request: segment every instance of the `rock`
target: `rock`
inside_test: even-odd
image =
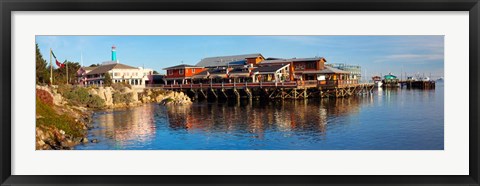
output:
[[[54,94],[53,99],[54,104],[57,105],[63,105],[65,103],[63,97],[59,94]]]
[[[100,141],[97,139],[92,139],[91,142],[94,143],[98,143]]]
[[[138,96],[138,94],[136,90],[134,88],[131,93],[132,93],[132,97],[131,98],[133,102],[138,102],[139,101]]]
[[[65,135],[65,131],[61,130],[58,132],[63,135]]]
[[[157,95],[159,96],[155,97],[155,101],[158,103],[159,103],[165,99],[166,98],[162,95]]]
[[[37,143],[40,147],[41,146],[45,145],[45,142],[42,140],[38,140]]]
[[[113,105],[113,88],[111,87],[107,87],[105,90],[105,94],[104,92],[105,96],[104,96],[105,98],[105,102],[106,106],[110,106]]]
[[[92,88],[93,89],[88,89],[88,93],[91,95],[98,95],[98,94],[97,90],[96,90]]]
[[[82,138],[80,142],[83,143],[88,143],[89,142],[88,138],[84,137],[86,138]]]
[[[121,90],[121,93],[129,93],[133,90],[127,87],[123,87]]]

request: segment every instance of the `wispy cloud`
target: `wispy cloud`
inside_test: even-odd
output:
[[[402,63],[421,64],[425,64],[431,62],[437,62],[443,60],[444,58],[443,54],[392,54],[394,55],[389,55],[376,58],[374,62],[378,63],[389,62]]]

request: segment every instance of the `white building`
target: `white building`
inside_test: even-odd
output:
[[[145,88],[146,81],[150,81],[149,78],[153,73],[153,69],[145,69],[141,67],[134,67],[119,63],[119,62],[116,58],[115,46],[112,46],[112,61],[108,61],[104,62],[99,66],[95,67],[81,67],[77,72],[78,78],[78,82],[86,86],[94,85],[101,86],[104,84],[104,79],[107,72],[112,79],[112,83],[119,83],[121,82],[129,84],[134,88]]]

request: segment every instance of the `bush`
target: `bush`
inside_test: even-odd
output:
[[[58,85],[57,92],[58,93],[62,95],[63,95],[67,92],[70,92],[72,90],[72,86],[68,84],[60,84],[62,85]]]
[[[109,72],[105,73],[104,82],[104,86],[111,86],[112,84],[112,79],[109,73],[107,73]]]
[[[83,130],[81,127],[81,125],[77,124],[77,123],[73,117],[65,114],[57,114],[53,108],[54,107],[47,104],[42,101],[37,97],[36,100],[36,114],[38,117],[36,120],[36,125],[39,126],[53,126],[61,130],[65,131],[65,133],[73,136],[74,137],[79,137],[83,136]]]
[[[40,89],[36,89],[36,95],[37,99],[38,99],[44,103],[51,106],[53,105],[53,98],[51,94],[47,91]]]
[[[115,93],[114,93],[112,97],[113,97],[113,102],[114,104],[121,103],[125,103],[127,104],[132,102],[133,101],[132,99],[132,95],[133,97],[132,93],[130,93],[122,94],[117,92]]]
[[[86,106],[92,108],[103,108],[105,104],[105,102],[102,98],[97,95],[94,95],[90,97]]]
[[[120,91],[125,87],[127,87],[131,89],[132,88],[131,85],[123,82],[119,82],[121,83],[116,83],[112,84],[112,88],[118,91]]]
[[[105,103],[105,101],[97,95],[90,95],[87,88],[79,87],[72,89],[71,90],[64,93],[63,95],[69,102],[70,103],[74,105],[83,106],[93,108],[100,108],[104,107]]]

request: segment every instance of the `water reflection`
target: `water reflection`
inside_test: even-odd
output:
[[[184,105],[164,106],[156,104],[144,105],[136,108],[103,112],[98,112],[94,115],[95,127],[89,134],[90,139],[95,138],[101,141],[97,144],[80,145],[76,149],[167,149],[171,150],[194,149],[217,149],[221,150],[238,149],[388,149],[443,149],[443,89],[439,85],[436,90],[378,89],[373,94],[347,98],[331,99],[285,100],[253,100],[202,102],[197,102],[190,105]]]
[[[245,100],[225,102],[204,102],[196,103],[190,106],[175,106],[167,107],[168,123],[171,128],[177,130],[212,132],[224,132],[228,133],[241,131],[253,134],[253,137],[263,139],[265,131],[290,131],[316,133],[323,135],[326,131],[326,126],[328,122],[328,115],[338,117],[344,115],[359,113],[359,104],[366,104],[373,99],[347,98],[343,99],[316,99],[296,101],[290,100],[280,100],[258,101]]]
[[[152,140],[154,138],[156,130],[156,126],[154,122],[154,105],[147,105],[137,108],[111,111],[107,111],[102,113],[96,113],[95,119],[96,119],[98,126],[98,130],[92,130],[93,136],[102,136],[105,138],[113,140],[115,142],[115,146],[119,146],[120,148],[126,144],[130,143],[131,141],[135,141],[135,143],[145,143]]]

